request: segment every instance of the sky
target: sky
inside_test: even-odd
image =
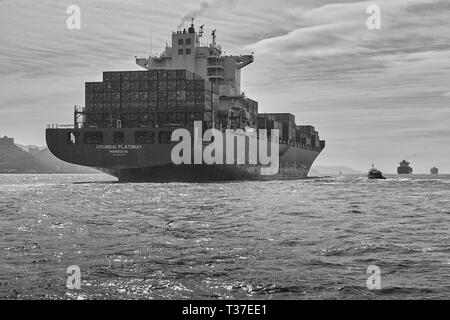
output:
[[[189,16],[195,15],[197,25],[205,24],[205,43],[213,29],[217,29],[218,40],[226,54],[255,54],[255,62],[243,70],[242,87],[248,97],[259,101],[259,112],[289,112],[295,115],[297,124],[313,124],[326,142],[326,148],[314,164],[328,166],[343,165],[366,172],[373,163],[385,173],[394,172],[400,160],[408,159],[417,173],[428,172],[432,166],[437,166],[441,172],[450,172],[450,0],[390,0],[376,1],[312,0],[228,0],[224,1],[148,0],[52,0],[0,0],[0,134],[14,137],[19,144],[45,145],[45,126],[50,123],[69,124],[73,122],[73,106],[84,104],[84,81],[101,81],[103,70],[139,70],[134,61],[135,56],[143,57],[161,52],[173,31],[180,25],[186,24]],[[81,8],[81,30],[69,30],[66,25],[67,7],[75,4]],[[370,15],[366,11],[371,4],[380,7],[381,29],[369,30],[366,23]]]

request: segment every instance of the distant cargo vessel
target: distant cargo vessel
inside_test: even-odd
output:
[[[430,174],[435,175],[439,174],[439,172],[438,168],[434,167],[430,169]]]
[[[223,56],[221,47],[216,40],[216,31],[212,32],[212,42],[208,45],[199,43],[204,33],[203,26],[196,30],[192,21],[191,28],[172,32],[172,46],[167,45],[162,54],[145,58],[136,58],[136,64],[147,70],[122,72],[103,72],[103,82],[86,82],[85,87],[85,107],[74,106],[74,124],[67,126],[49,125],[46,131],[47,146],[55,156],[67,162],[96,168],[116,177],[121,181],[205,181],[306,178],[313,163],[325,146],[314,127],[309,125],[296,125],[294,115],[287,113],[258,113],[258,103],[247,97],[241,90],[241,70],[254,61],[253,55]],[[257,129],[278,129],[280,133],[279,170],[277,174],[270,176],[261,175],[261,164],[174,165],[171,159],[171,150],[178,143],[171,141],[172,132],[178,128],[186,128],[192,133],[195,121],[201,121],[203,129],[214,128],[223,131],[227,129],[241,129],[247,132]]]
[[[412,174],[413,170],[409,165],[411,164],[405,160],[403,160],[403,161],[398,164],[400,164],[398,168],[397,169],[397,173],[400,174]]]

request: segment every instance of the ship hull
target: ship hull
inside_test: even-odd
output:
[[[412,174],[412,169],[410,168],[406,168],[401,167],[397,168],[397,173],[400,174]]]
[[[282,180],[303,179],[307,177],[309,171],[302,168],[290,167],[280,168],[279,174],[267,176],[260,174],[258,167],[245,165],[165,165],[163,166],[154,166],[130,169],[96,168],[102,171],[117,178],[122,182],[208,182],[258,180]]]
[[[46,138],[49,149],[55,156],[64,161],[71,163],[95,168],[113,176],[124,182],[200,182],[246,180],[277,180],[302,179],[306,178],[313,163],[321,151],[316,149],[280,144],[279,165],[278,173],[273,175],[263,175],[261,171],[262,165],[232,164],[208,165],[204,164],[174,165],[171,158],[171,151],[176,143],[169,143],[135,144],[133,138],[136,131],[143,129],[129,129],[123,129],[126,138],[122,144],[114,144],[112,139],[113,131],[109,129],[94,129],[101,132],[104,140],[101,144],[85,144],[82,140],[75,144],[68,143],[68,135],[73,134],[82,135],[87,129],[47,129]],[[157,135],[160,129],[154,129]]]

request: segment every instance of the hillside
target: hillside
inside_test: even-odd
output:
[[[313,166],[312,170],[317,173],[317,171],[321,175],[336,175],[341,173],[344,174],[361,174],[362,172],[353,169],[348,167],[342,166]]]
[[[74,165],[63,161],[55,157],[48,149],[44,147],[16,145],[13,138],[4,137],[0,139],[0,173],[73,173],[77,174],[86,173],[99,173],[99,171],[86,167]]]
[[[0,173],[50,173],[54,171],[52,167],[45,163],[41,161],[28,152],[24,151],[18,147],[12,142],[4,138],[0,138]]]

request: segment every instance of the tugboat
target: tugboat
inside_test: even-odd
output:
[[[439,172],[438,168],[434,167],[430,169],[430,174],[435,175],[437,175]]]
[[[375,168],[373,163],[372,166],[372,167],[367,175],[369,179],[386,179],[382,174],[382,172]]]

